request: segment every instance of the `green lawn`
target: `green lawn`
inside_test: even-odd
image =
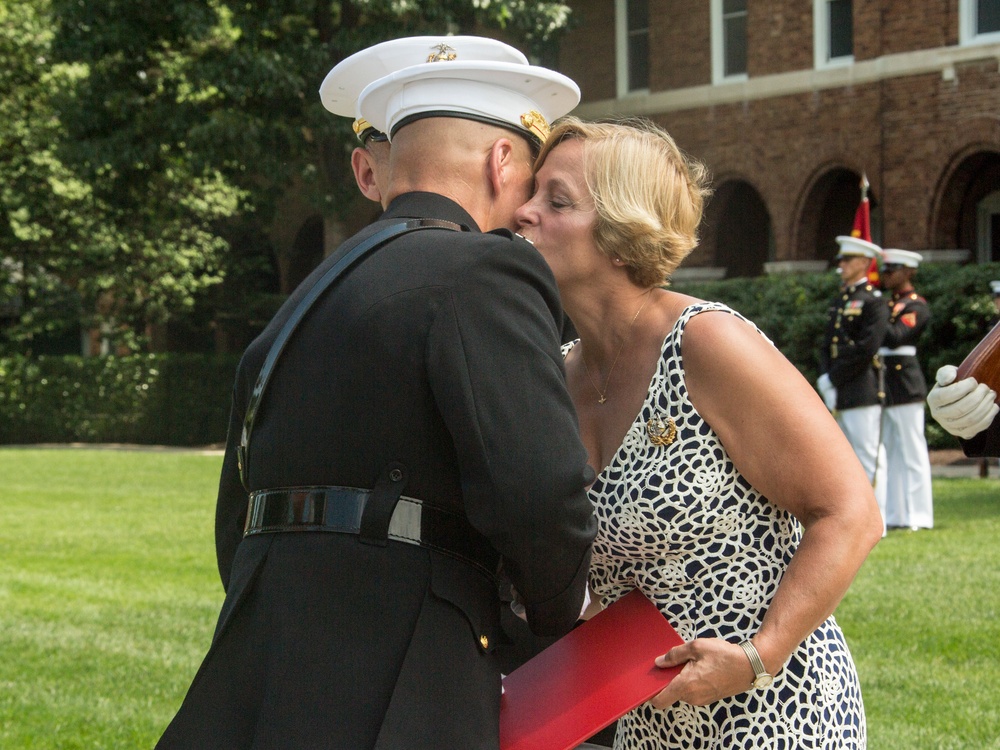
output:
[[[931,531],[893,531],[875,548],[838,610],[836,615],[846,634],[860,672],[872,750],[894,749],[947,750],[962,748],[984,750],[1000,748],[1000,479],[939,479],[934,481],[935,529]]]
[[[4,750],[71,748],[150,749],[177,707],[209,643],[222,596],[213,551],[213,510],[220,458],[186,453],[1,449],[0,458],[3,515],[0,527],[0,747]],[[838,612],[861,672],[872,750],[1000,749],[1000,480],[944,479],[935,481],[936,529],[930,532],[893,532],[876,548]]]
[[[3,522],[0,526],[0,749],[55,748],[151,748],[176,709],[209,644],[222,596],[213,550],[213,511],[221,458],[191,454],[70,450],[0,450],[0,484],[3,490]]]

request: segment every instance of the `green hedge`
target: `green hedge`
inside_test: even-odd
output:
[[[117,442],[172,445],[201,445],[225,441],[231,390],[238,357],[191,354],[164,354],[123,357],[74,357],[0,358],[0,444],[55,442]],[[723,301],[755,322],[812,384],[816,380],[817,352],[822,339],[828,303],[836,292],[838,281],[833,272],[822,274],[793,274],[705,283],[674,283],[674,289],[703,299]],[[933,317],[919,344],[919,357],[929,382],[939,365],[959,362],[983,336],[995,312],[987,281],[1000,278],[1000,264],[962,266],[926,264],[916,278],[917,290],[929,300]],[[928,417],[927,438],[934,448],[957,447],[957,442]]]
[[[816,382],[819,348],[822,341],[829,301],[835,295],[839,280],[833,271],[821,274],[795,274],[695,283],[676,282],[671,286],[674,290],[704,299],[722,301],[755,322],[811,383]],[[988,282],[1000,278],[1000,263],[979,265],[926,264],[920,268],[914,282],[918,292],[928,300],[933,318],[918,342],[918,356],[929,384],[940,365],[958,364],[984,336],[995,313]],[[926,433],[931,448],[958,448],[958,441],[943,431],[928,415]]]
[[[167,445],[203,445],[225,441],[231,396],[238,357],[189,354],[161,354],[121,357],[13,357],[0,359],[0,444],[20,444],[54,442],[112,442]]]

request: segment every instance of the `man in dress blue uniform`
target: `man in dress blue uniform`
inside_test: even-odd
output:
[[[956,381],[957,367],[953,365],[945,365],[937,371],[935,385],[928,394],[927,401],[933,418],[951,434],[959,438],[964,452],[968,457],[1000,457],[1000,419],[996,418],[1000,410],[996,402],[997,394],[984,383],[978,383],[972,376]],[[1000,279],[990,282],[997,318],[993,325],[1000,325]]]
[[[452,56],[463,61],[478,60],[529,65],[527,57],[514,47],[493,39],[474,36],[419,36],[392,40],[375,45],[361,54],[348,57],[330,71],[320,86],[320,97],[324,107],[335,115],[351,118],[353,130],[360,144],[353,150],[351,158],[353,171],[360,193],[385,207],[387,202],[383,198],[388,180],[390,146],[387,135],[376,129],[359,112],[358,101],[362,92],[372,82],[427,58],[447,58]],[[511,593],[503,590],[505,604],[501,608],[501,640],[496,650],[502,671],[507,674],[554,642],[554,637],[537,636],[531,632],[526,623],[514,614],[509,604]],[[575,330],[567,317],[559,338],[564,342],[576,338]]]
[[[912,280],[923,257],[917,253],[899,249],[884,249],[881,285],[891,295],[887,300],[890,313],[888,329],[879,353],[884,365],[886,402],[883,418],[883,438],[887,459],[886,522],[889,527],[902,527],[914,530],[933,527],[933,504],[929,455],[924,430],[924,400],[927,395],[927,385],[917,357],[917,343],[931,316],[927,301],[916,292]]]
[[[211,648],[158,748],[497,749],[500,701],[498,568],[514,583],[536,633],[558,636],[573,626],[583,603],[591,544],[597,529],[585,490],[593,479],[563,376],[558,334],[562,314],[553,275],[535,249],[507,229],[484,234],[479,227],[511,226],[514,211],[531,193],[533,153],[551,121],[576,106],[580,91],[569,79],[546,69],[517,63],[464,60],[442,49],[442,56],[392,73],[366,86],[358,100],[361,115],[392,140],[384,216],[336,250],[303,282],[244,355],[237,376],[216,516],[217,556],[226,596]],[[393,238],[361,259],[316,300],[276,358],[272,348],[315,285],[360,242],[430,218],[438,226]]]
[[[868,280],[867,273],[871,260],[881,257],[881,249],[873,243],[850,236],[837,236],[840,251],[837,257],[838,271],[841,275],[841,289],[828,309],[828,322],[820,355],[820,374],[817,385],[828,407],[833,413],[873,484],[877,501],[885,519],[886,480],[884,453],[880,439],[882,405],[884,397],[880,359],[877,353],[885,337],[888,323],[888,310],[879,293]]]

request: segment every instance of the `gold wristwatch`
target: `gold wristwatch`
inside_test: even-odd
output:
[[[766,688],[772,684],[774,677],[767,672],[762,660],[753,643],[749,639],[738,643],[748,658],[755,674],[751,687],[758,689]]]

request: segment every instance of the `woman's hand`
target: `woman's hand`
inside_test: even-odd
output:
[[[750,689],[754,678],[754,672],[745,653],[740,646],[717,638],[700,638],[674,648],[654,661],[657,667],[666,668],[683,665],[682,670],[666,688],[649,701],[657,709],[666,708],[680,701],[697,706],[704,706],[724,698],[745,692]]]

